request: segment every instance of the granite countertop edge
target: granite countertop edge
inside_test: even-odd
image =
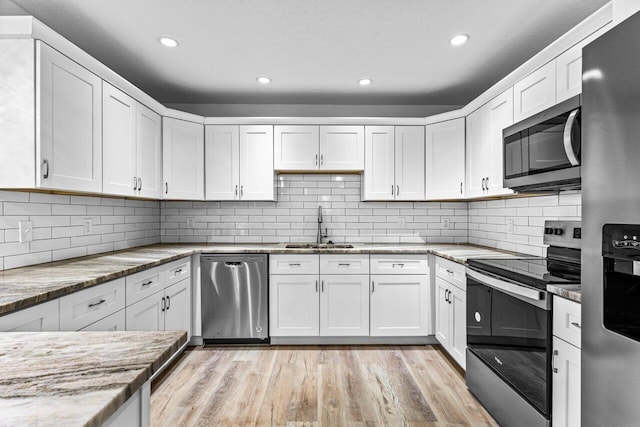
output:
[[[581,304],[581,285],[576,285],[548,284],[547,287],[547,291],[551,293],[570,300]]]
[[[261,245],[239,244],[156,244],[55,262],[0,271],[0,299],[3,291],[18,293],[20,286],[33,288],[34,281],[22,278],[21,275],[37,275],[46,276],[48,268],[63,272],[65,268],[78,269],[79,263],[95,261],[105,264],[114,263],[130,264],[114,267],[112,271],[91,273],[89,265],[89,273],[83,273],[84,278],[78,278],[81,274],[71,272],[67,278],[59,279],[60,285],[37,294],[17,297],[13,301],[0,302],[0,315],[37,305],[85,289],[198,253],[256,253],[281,254],[433,254],[458,263],[465,264],[468,258],[498,256],[503,257],[516,256],[514,252],[468,244],[439,243],[429,244],[358,244],[353,248],[328,248],[318,249],[284,248],[282,244]]]

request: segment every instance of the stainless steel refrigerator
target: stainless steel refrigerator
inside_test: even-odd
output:
[[[586,426],[627,426],[640,425],[640,14],[636,14],[584,48],[583,53],[583,141],[582,198],[583,202],[582,297],[582,423]]]

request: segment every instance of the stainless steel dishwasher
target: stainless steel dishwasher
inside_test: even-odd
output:
[[[267,255],[214,255],[202,254],[201,259],[201,288],[202,336],[205,343],[268,343],[268,288]]]

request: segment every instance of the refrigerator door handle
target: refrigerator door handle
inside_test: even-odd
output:
[[[574,123],[579,112],[579,109],[574,109],[570,114],[565,125],[563,137],[564,141],[564,147],[567,157],[570,162],[571,166],[579,166],[579,162],[573,150],[572,143],[571,131]]]

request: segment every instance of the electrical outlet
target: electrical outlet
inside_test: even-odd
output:
[[[508,234],[514,234],[514,220],[512,219],[507,219],[507,222]]]
[[[192,218],[188,218],[187,221],[187,227],[189,228],[193,228],[194,224],[194,219]]]
[[[29,242],[33,241],[33,225],[32,221],[19,221],[19,239],[20,243]]]
[[[86,236],[86,234],[91,234],[92,232],[92,218],[84,218],[83,221],[83,232]]]
[[[451,224],[450,223],[450,218],[443,218],[442,221],[442,225],[443,229],[450,229]]]
[[[397,223],[400,228],[404,228],[406,223],[406,218],[404,217],[398,217],[397,222]]]

